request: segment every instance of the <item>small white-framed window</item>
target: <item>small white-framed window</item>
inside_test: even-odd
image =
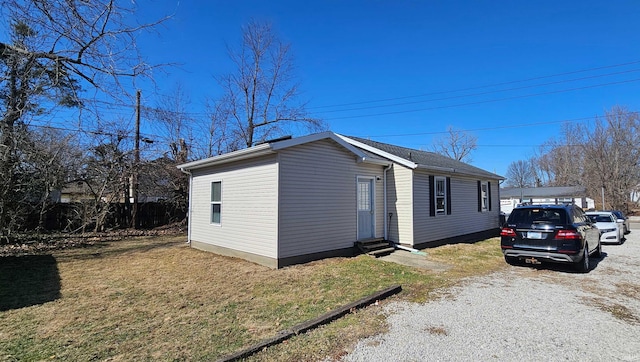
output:
[[[448,192],[446,185],[446,177],[435,177],[435,186],[434,191],[435,195],[434,196],[435,202],[436,214],[441,215],[446,213],[447,192]]]
[[[481,210],[484,211],[488,211],[489,207],[489,197],[488,184],[486,181],[482,181],[481,184],[481,196],[480,194],[481,200]]]
[[[210,197],[211,211],[211,223],[217,225],[221,224],[221,213],[222,201],[221,197],[222,189],[222,181],[215,181],[211,183],[211,193]]]

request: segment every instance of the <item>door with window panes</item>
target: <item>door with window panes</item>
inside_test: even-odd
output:
[[[374,211],[374,180],[367,178],[358,178],[357,183],[357,214],[358,232],[357,239],[360,240],[371,238],[375,236],[374,223],[375,212]]]

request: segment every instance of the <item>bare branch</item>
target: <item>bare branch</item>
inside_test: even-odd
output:
[[[474,136],[462,130],[455,130],[453,127],[449,126],[447,130],[448,134],[436,140],[432,148],[434,152],[441,154],[459,161],[467,162],[468,163],[472,161],[471,156],[471,152],[477,149],[477,137]]]
[[[321,130],[323,126],[321,121],[307,117],[304,104],[297,104],[298,93],[297,86],[293,81],[292,68],[293,61],[289,45],[281,43],[274,33],[270,24],[253,21],[243,28],[242,41],[238,49],[228,48],[231,59],[237,68],[235,72],[218,78],[220,85],[224,88],[225,94],[220,100],[225,104],[226,115],[216,115],[234,121],[235,127],[232,131],[247,148],[270,137],[283,134],[294,127],[303,126],[308,130]],[[232,141],[228,144],[237,144],[237,141]]]

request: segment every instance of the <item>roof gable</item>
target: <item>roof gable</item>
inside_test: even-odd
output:
[[[374,155],[372,155],[351,144],[338,135],[332,132],[322,132],[305,136],[293,138],[276,140],[276,141],[264,143],[248,148],[239,150],[216,156],[179,165],[177,167],[183,171],[187,171],[220,164],[252,158],[268,154],[272,154],[284,149],[300,145],[325,139],[329,139],[334,141],[339,145],[355,155],[358,162],[366,162],[380,164],[389,164],[390,162]]]

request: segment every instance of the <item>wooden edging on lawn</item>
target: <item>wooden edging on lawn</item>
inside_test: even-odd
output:
[[[224,362],[235,361],[249,356],[268,347],[282,342],[287,339],[300,334],[324,324],[326,324],[347,314],[356,309],[359,309],[367,306],[378,300],[384,299],[392,295],[399,293],[402,289],[400,285],[395,285],[374,293],[359,300],[336,309],[325,314],[317,318],[306,321],[286,330],[281,331],[273,337],[269,338],[236,353],[229,355],[218,360],[220,362]]]

